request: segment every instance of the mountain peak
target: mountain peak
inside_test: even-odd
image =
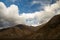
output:
[[[15,26],[8,28],[0,30],[0,39],[2,38],[6,38],[15,39],[16,38],[21,39],[25,39],[23,40],[28,39],[60,39],[60,15],[57,15],[53,17],[53,19],[52,17],[50,21],[45,24],[43,24],[39,26],[36,27],[30,26],[19,24]],[[35,31],[34,32],[34,30],[35,30]]]

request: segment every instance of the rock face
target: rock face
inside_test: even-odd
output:
[[[44,39],[42,40],[47,39],[60,39],[60,15],[57,15],[55,16],[48,22],[47,23],[37,27],[36,28],[25,25],[20,24],[13,27],[8,28],[0,30],[0,39],[34,39],[38,40],[39,39]]]

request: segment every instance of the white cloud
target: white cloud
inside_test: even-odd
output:
[[[32,1],[32,5],[35,4],[40,4],[45,6],[50,4],[52,1],[53,0],[34,0]]]
[[[39,1],[33,1],[32,4],[39,4],[41,2]]]
[[[60,9],[59,8],[60,8],[60,1],[57,2],[51,5],[48,5],[48,6],[44,7],[44,11],[35,12],[35,13],[29,13],[29,14],[26,14],[24,13],[19,15],[18,11],[19,13],[18,6],[15,5],[11,5],[10,7],[7,8],[3,2],[0,2],[0,24],[2,24],[4,26],[0,28],[5,28],[5,25],[7,27],[7,26],[12,26],[17,24],[26,24],[26,25],[31,25],[34,26],[34,25],[36,26],[45,23],[50,20],[49,19],[51,19],[51,17],[53,17],[54,15],[60,14]],[[59,10],[58,10],[59,9]]]

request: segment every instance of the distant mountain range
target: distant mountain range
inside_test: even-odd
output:
[[[20,39],[25,39],[23,40],[28,39],[37,39],[35,40],[41,39],[42,40],[47,39],[45,40],[50,39],[58,39],[56,40],[60,39],[60,15],[57,15],[53,17],[50,21],[45,24],[39,25],[41,26],[33,27],[32,27],[25,25],[20,24],[15,26],[3,29],[0,29],[0,39],[17,39],[15,40]]]

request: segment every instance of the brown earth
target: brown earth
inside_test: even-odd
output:
[[[28,39],[34,40],[32,39],[39,40],[37,39],[42,40],[43,40],[47,39],[45,40],[52,39],[50,40],[55,39],[57,40],[60,39],[60,15],[57,15],[53,17],[50,21],[45,24],[35,27],[24,25],[20,24],[9,28],[1,29],[0,32],[0,39],[7,39],[5,40],[9,39],[7,40],[12,39],[16,39],[14,40],[21,39],[25,39],[23,40]]]

